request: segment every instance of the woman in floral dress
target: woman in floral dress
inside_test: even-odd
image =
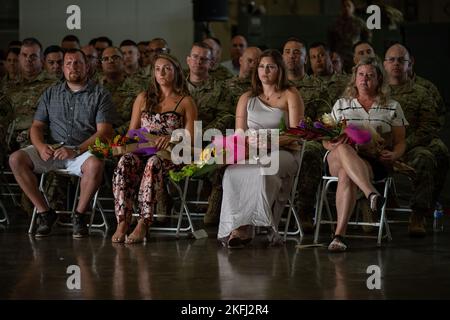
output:
[[[121,243],[139,243],[144,241],[154,213],[159,194],[164,187],[164,175],[175,166],[172,161],[162,158],[157,155],[147,156],[140,156],[133,153],[127,153],[121,157],[114,172],[113,181],[113,188],[117,226],[116,231],[112,237],[112,242]],[[195,103],[189,95],[180,63],[173,56],[166,54],[159,54],[156,59],[154,65],[154,75],[148,90],[139,94],[134,102],[129,129],[145,128],[151,133],[159,136],[156,142],[156,147],[162,151],[169,146],[172,132],[177,129],[184,128],[187,134],[193,137],[194,124],[197,114]],[[128,232],[136,198],[139,217],[137,227],[126,237]]]

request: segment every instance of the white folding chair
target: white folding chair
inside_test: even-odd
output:
[[[319,238],[320,228],[322,224],[326,224],[331,225],[331,231],[334,232],[334,227],[337,223],[333,216],[329,203],[328,198],[330,191],[329,189],[332,184],[338,184],[338,177],[324,175],[320,184],[319,185],[316,200],[315,227],[314,242],[317,245]],[[378,227],[378,232],[377,236],[365,235],[348,235],[347,237],[369,238],[373,238],[377,239],[377,245],[381,246],[382,239],[385,237],[390,241],[392,238],[388,222],[386,216],[388,198],[393,181],[391,176],[389,176],[384,179],[379,181],[373,181],[374,185],[383,185],[383,195],[386,200],[381,210],[381,213],[378,221],[370,222],[364,222],[356,220],[348,222],[348,225],[356,225],[361,226],[365,225]],[[324,205],[327,213],[328,219],[323,219],[322,215]],[[326,154],[324,160],[324,165],[326,165]],[[382,234],[384,230],[386,234]]]
[[[207,238],[208,236],[207,232],[203,229],[196,229],[193,223],[192,214],[187,204],[204,204],[208,202],[196,200],[187,200],[187,196],[190,182],[198,180],[196,179],[187,178],[177,183],[166,177],[165,181],[165,185],[171,199],[174,203],[179,202],[179,206],[178,214],[174,215],[172,209],[172,214],[165,217],[178,219],[176,227],[166,226],[168,227],[156,226],[151,226],[149,230],[159,231],[175,232],[176,237],[179,238],[181,233],[188,234],[192,234],[195,239]],[[188,222],[183,224],[183,219],[185,216]],[[161,215],[155,214],[155,218],[161,217]],[[172,185],[175,189],[175,194],[171,187]]]
[[[105,228],[105,230],[109,230],[109,226],[107,220],[101,207],[98,207],[97,204],[98,190],[97,190],[92,200],[92,208],[89,225],[88,224],[90,234],[92,228]],[[75,213],[76,207],[79,199],[80,183],[81,178],[77,176],[77,180],[73,203],[72,208],[67,208],[67,210],[62,210],[54,211],[58,214],[71,214]],[[36,226],[36,219],[38,215],[36,206],[33,211],[32,217],[28,233],[30,234],[34,233]],[[45,178],[48,173],[42,173],[40,178],[39,189],[43,195],[48,204],[48,199],[44,189]],[[69,174],[67,170],[63,169],[53,170],[54,173],[65,176],[74,176]],[[101,223],[95,224],[93,223],[95,214],[97,210],[100,212],[102,221]],[[66,223],[57,221],[57,223],[62,226],[72,226],[72,223]]]
[[[302,166],[303,158],[306,144],[303,140],[301,144],[302,146],[300,152],[299,164],[297,170],[286,207],[288,210],[287,216],[285,221],[284,230],[279,232],[279,234],[284,236],[284,240],[285,242],[288,236],[294,236],[299,235],[300,241],[304,235],[301,224],[299,216],[297,209],[295,205],[295,200],[298,195],[298,191],[297,189],[299,176]],[[290,221],[292,214],[295,221],[295,231],[288,231],[289,227]]]

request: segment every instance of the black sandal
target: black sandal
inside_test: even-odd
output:
[[[378,193],[374,192],[372,192],[368,195],[367,199],[369,200],[369,204],[372,211],[374,213],[380,214],[382,207],[383,207],[386,200],[386,198],[385,198]]]

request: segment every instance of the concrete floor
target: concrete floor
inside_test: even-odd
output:
[[[178,299],[182,300],[207,299],[219,300],[228,299],[262,300],[337,299],[450,299],[450,226],[447,222],[445,232],[440,234],[429,233],[424,239],[412,239],[407,236],[406,225],[393,225],[393,241],[378,249],[374,240],[362,239],[349,239],[350,250],[342,254],[329,254],[325,247],[297,247],[298,241],[291,239],[282,247],[268,247],[264,235],[259,235],[248,248],[231,250],[221,247],[215,239],[216,228],[208,229],[209,238],[197,240],[184,237],[178,240],[172,235],[153,232],[146,244],[126,245],[113,245],[110,240],[111,234],[96,230],[88,239],[72,240],[70,228],[56,227],[51,237],[39,240],[27,234],[28,220],[21,214],[15,216],[9,227],[0,226],[0,299]],[[80,267],[81,288],[69,289],[66,282],[73,283],[73,272],[67,269],[72,265]],[[377,285],[374,272],[367,272],[368,266],[380,267],[379,289],[368,289],[367,282]],[[302,241],[302,245],[310,244],[313,240],[308,236]],[[324,232],[323,242],[329,241]]]

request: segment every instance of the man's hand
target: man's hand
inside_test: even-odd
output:
[[[42,160],[47,161],[50,159],[52,159],[54,155],[54,150],[49,146],[51,145],[44,144],[39,148],[37,148],[38,153]]]
[[[63,147],[60,148],[53,152],[53,158],[56,160],[62,160],[71,159],[76,157],[76,154],[74,150],[69,148]]]

